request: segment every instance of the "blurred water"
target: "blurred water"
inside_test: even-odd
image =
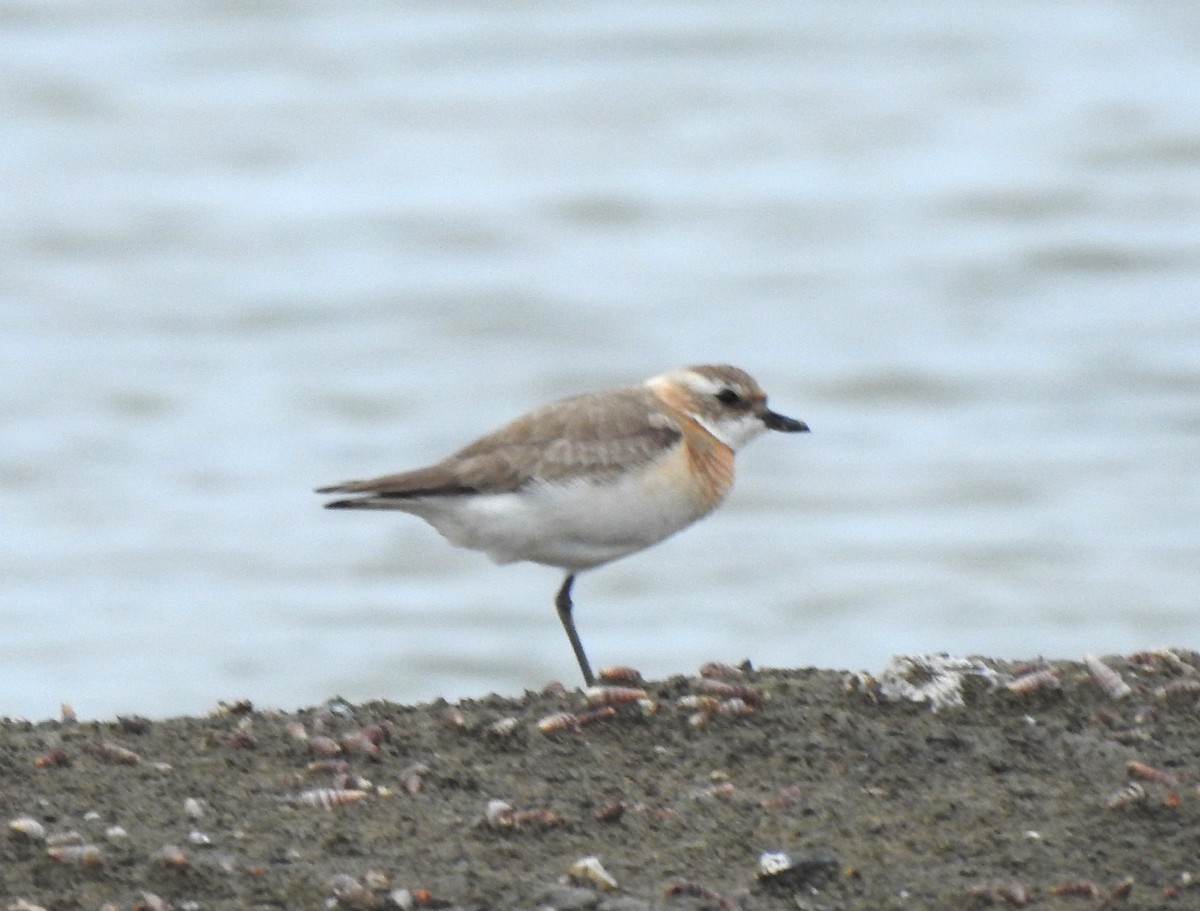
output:
[[[550,605],[559,575],[539,566],[496,568],[409,517],[323,513],[313,485],[426,463],[544,399],[643,378],[684,362],[729,361],[756,373],[779,410],[810,422],[811,436],[763,438],[741,455],[739,487],[720,513],[660,547],[580,578],[576,614],[594,664],[632,663],[653,676],[691,670],[706,659],[876,669],[892,652],[942,650],[1020,657],[1196,644],[1200,564],[1200,64],[1200,6],[1175,2],[811,4],[246,3],[0,2],[0,509],[0,714],[52,716],[66,699],[83,715],[195,713],[232,697],[289,708],[330,697],[420,699],[575,682],[574,662]]]

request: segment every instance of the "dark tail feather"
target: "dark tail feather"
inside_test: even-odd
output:
[[[331,509],[377,509],[388,510],[404,509],[403,502],[413,497],[407,496],[398,496],[383,494],[373,494],[333,500],[323,504],[324,508]]]
[[[367,482],[350,482],[315,489],[316,494],[357,494],[349,498],[334,500],[324,504],[324,508],[339,509],[404,509],[399,504],[406,500],[428,497],[462,495],[478,492],[473,488],[461,485],[447,485],[435,488],[404,488],[390,489],[372,486]]]
[[[418,491],[399,493],[375,492],[359,496],[334,500],[323,504],[326,509],[356,509],[405,510],[405,502],[431,496],[440,496],[467,493],[467,490],[457,489],[449,491]]]
[[[383,504],[372,501],[379,492],[363,482],[350,481],[316,488],[314,492],[321,495],[334,494],[355,494],[352,497],[334,500],[323,504],[324,508],[331,509],[354,509],[377,508]]]
[[[331,509],[345,509],[368,508],[368,501],[364,499],[342,499],[328,502],[324,504],[324,508]],[[316,491],[319,493],[323,491]]]
[[[356,497],[331,501],[324,504],[324,508],[337,509],[365,508],[364,498]],[[337,484],[316,488],[314,492],[320,494],[355,493],[355,482],[345,482]]]

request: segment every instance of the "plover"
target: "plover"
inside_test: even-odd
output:
[[[547,404],[505,425],[435,464],[405,472],[318,488],[317,493],[351,495],[324,504],[327,508],[400,510],[421,517],[456,546],[482,551],[499,564],[528,560],[567,572],[554,602],[587,686],[595,680],[573,620],[571,590],[577,574],[649,547],[702,518],[722,502],[734,480],[734,452],[765,430],[807,432],[807,424],[769,410],[765,393],[749,374],[729,365],[701,365],[672,370],[635,385],[575,396]]]

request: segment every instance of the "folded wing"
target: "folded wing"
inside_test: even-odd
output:
[[[660,458],[682,435],[678,426],[663,410],[656,395],[643,386],[604,393],[578,396],[543,406],[476,441],[441,462],[416,470],[319,488],[318,493],[356,495],[324,504],[329,508],[404,508],[403,501],[416,498],[511,492],[532,484],[606,483],[624,471]]]

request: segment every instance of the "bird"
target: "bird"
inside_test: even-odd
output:
[[[744,370],[721,363],[674,368],[644,382],[560,399],[530,411],[437,462],[413,470],[319,487],[316,494],[344,495],[323,504],[330,509],[402,511],[421,518],[455,546],[481,551],[498,564],[526,561],[558,568],[566,573],[554,603],[587,687],[596,682],[573,619],[572,589],[577,575],[654,545],[708,515],[724,500],[734,481],[734,452],[767,430],[791,433],[810,431],[806,423],[770,410],[762,387]]]

